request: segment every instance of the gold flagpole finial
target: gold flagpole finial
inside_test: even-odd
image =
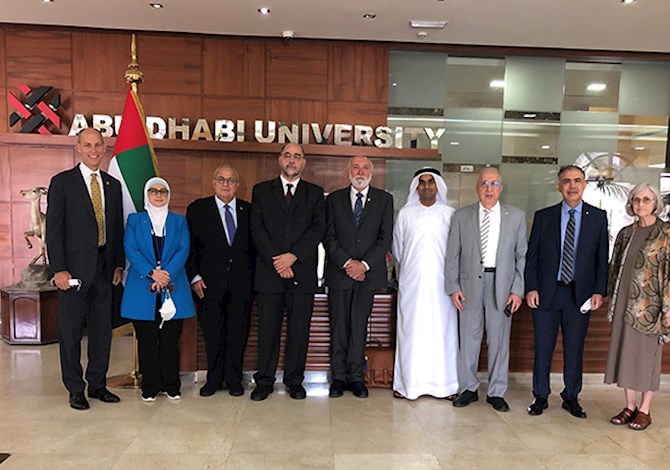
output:
[[[139,65],[137,62],[137,53],[136,38],[133,32],[131,42],[131,61],[128,65],[128,68],[125,73],[125,79],[127,83],[131,84],[133,91],[137,92],[137,84],[142,83],[144,78],[143,73],[139,69]]]

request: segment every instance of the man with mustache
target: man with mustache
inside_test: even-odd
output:
[[[331,366],[332,380],[329,397],[341,397],[346,389],[352,392],[356,397],[363,398],[368,397],[368,391],[364,383],[364,352],[368,319],[372,309],[375,290],[387,287],[386,255],[391,249],[393,214],[393,198],[388,192],[370,186],[374,164],[365,156],[355,156],[349,161],[348,170],[351,185],[330,194],[327,200],[327,229],[324,242],[328,258],[326,277],[329,290],[329,302],[331,337]]]
[[[272,392],[278,360],[282,321],[285,307],[287,316],[287,330],[285,360],[283,381],[292,399],[304,399],[307,393],[302,385],[306,360],[314,295],[317,288],[317,274],[318,246],[322,239],[326,226],[323,188],[302,180],[301,175],[307,162],[301,145],[289,143],[282,148],[278,157],[280,173],[278,178],[255,184],[252,195],[251,233],[257,252],[254,284],[257,295],[259,318],[259,342],[258,369],[254,377],[257,386],[250,396],[253,401],[264,401]]]

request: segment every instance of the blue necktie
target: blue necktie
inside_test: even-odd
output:
[[[563,250],[563,255],[561,269],[560,280],[567,283],[572,281],[574,276],[574,269],[575,255],[574,251],[575,235],[575,209],[570,209],[569,212],[570,217],[566,229]]]
[[[356,198],[357,198],[355,203],[353,215],[354,215],[354,220],[356,227],[358,227],[360,223],[363,211],[362,199],[363,195],[363,194],[359,192],[359,193],[356,194]]]
[[[225,211],[225,221],[229,237],[229,245],[232,246],[236,231],[236,227],[231,210],[228,204],[224,205]]]

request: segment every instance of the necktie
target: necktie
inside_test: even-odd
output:
[[[104,232],[104,216],[101,191],[96,174],[92,172],[90,185],[91,193],[91,197],[98,230],[98,246],[103,246],[105,241]]]
[[[289,184],[286,185],[287,190],[285,195],[287,206],[291,207],[290,206],[293,198],[292,190],[293,186],[294,185],[289,183]]]
[[[224,205],[225,211],[225,219],[226,227],[228,232],[229,240],[229,245],[232,246],[236,231],[236,226],[230,208],[228,204]]]
[[[575,233],[575,209],[569,209],[569,215],[570,217],[566,229],[563,250],[563,256],[561,266],[560,280],[567,283],[573,280],[575,255],[574,251]]]
[[[358,192],[356,195],[356,200],[353,213],[355,225],[358,227],[360,223],[363,211],[362,199],[363,195],[362,193]]]
[[[482,256],[482,260],[484,260],[486,253],[489,235],[490,227],[490,209],[484,209],[484,214],[481,222],[480,231],[481,250]]]

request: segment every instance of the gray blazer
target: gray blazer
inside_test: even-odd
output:
[[[447,247],[446,274],[446,284],[448,295],[462,290],[468,305],[482,305],[482,261],[479,225],[479,202],[457,210],[452,217]],[[527,247],[525,213],[517,208],[501,203],[501,227],[496,262],[495,300],[498,309],[502,310],[511,292],[523,298],[524,292],[524,281],[523,277]]]

